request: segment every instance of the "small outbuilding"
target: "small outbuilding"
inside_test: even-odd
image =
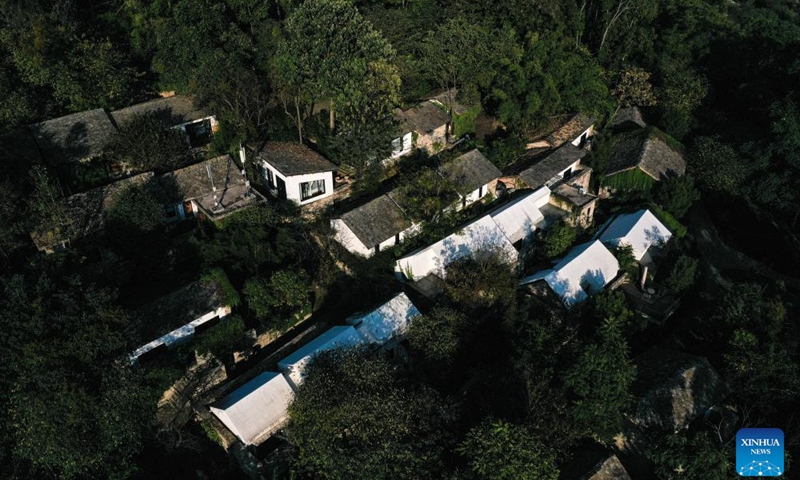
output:
[[[336,165],[308,147],[294,142],[262,142],[264,143],[250,145],[249,149],[254,153],[263,172],[264,178],[271,195],[279,199],[289,200],[299,205],[305,205],[331,196],[334,191],[334,173],[337,169]]]
[[[462,208],[482,198],[491,191],[498,178],[502,175],[501,171],[493,164],[476,148],[441,165],[438,170],[440,175],[453,186],[461,198],[461,204]]]
[[[686,168],[686,163],[676,141],[671,139],[661,131],[653,127],[616,135],[610,161],[605,174],[609,179],[627,172],[639,171],[655,181],[671,176],[681,176],[685,174]]]
[[[644,120],[641,110],[635,106],[624,108],[619,110],[613,120],[612,129],[616,132],[626,132],[646,128],[647,124]]]
[[[384,194],[331,220],[331,226],[334,231],[334,239],[350,251],[365,257],[370,257],[377,253],[401,243],[406,236],[415,231],[417,226],[408,218],[402,210],[389,195]]]
[[[409,140],[413,141],[413,146],[424,150],[431,154],[437,153],[446,145],[450,118],[440,106],[430,100],[426,100],[405,111],[396,110],[395,116],[402,126],[402,136],[392,142],[394,147],[399,146],[398,156],[410,152],[409,146]]]
[[[210,411],[244,444],[256,446],[261,444],[276,432],[285,426],[289,419],[288,407],[294,396],[294,392],[288,382],[280,373],[272,372],[263,372],[231,393],[215,405],[210,407]]]
[[[550,186],[560,181],[568,179],[579,169],[582,160],[588,152],[571,144],[566,144],[556,150],[540,161],[519,173],[519,178],[529,187],[535,189],[545,186]]]

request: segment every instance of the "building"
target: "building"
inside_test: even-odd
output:
[[[584,301],[591,295],[597,293],[617,277],[619,270],[619,263],[612,253],[599,241],[595,240],[575,247],[562,259],[550,269],[540,271],[521,280],[520,285],[546,285],[559,298],[566,308],[571,308]]]
[[[626,172],[641,172],[655,182],[673,175],[680,176],[685,174],[686,166],[682,153],[675,144],[674,140],[669,139],[663,132],[651,127],[617,135],[615,139],[610,161],[606,171],[606,177],[610,179]]]
[[[402,339],[407,331],[414,317],[420,315],[419,311],[406,294],[401,292],[376,309],[368,313],[353,315],[346,322],[354,326],[360,335],[369,343],[385,346],[396,340]]]
[[[70,243],[82,238],[101,232],[105,227],[108,213],[113,209],[125,189],[130,187],[153,188],[155,184],[155,178],[153,172],[147,172],[81,193],[70,196],[63,200],[56,219],[50,218],[41,222],[31,231],[30,235],[37,249],[43,252],[52,253],[58,248],[66,248]]]
[[[218,123],[216,117],[196,108],[192,96],[172,95],[133,105],[110,113],[111,117],[118,128],[122,129],[134,118],[138,116],[151,115],[167,127],[180,129],[185,135],[187,141],[192,148],[203,146],[209,142],[213,133],[218,130]]]
[[[100,156],[116,132],[116,127],[106,110],[100,108],[72,114],[38,123],[30,126],[30,130],[44,158],[47,162],[55,165],[88,161]]]
[[[554,220],[560,217],[560,212],[554,212],[549,207],[551,192],[546,186],[535,191],[523,193],[490,213],[491,218],[514,246],[519,250],[528,241],[534,231],[545,228]]]
[[[231,306],[224,304],[219,286],[215,280],[200,280],[184,286],[137,309],[132,316],[128,335],[134,339],[155,339],[134,350],[129,356],[129,361],[134,364],[146,361],[162,352],[185,344],[197,334],[215,325],[231,312]]]
[[[690,422],[724,399],[730,391],[728,387],[706,358],[661,348],[654,348],[634,359],[637,369],[637,378],[630,389],[636,401],[626,417],[632,424],[641,429],[653,429],[663,432],[677,432],[687,427]]]
[[[583,113],[579,113],[569,117],[568,120],[542,139],[532,142],[527,145],[527,149],[531,150],[552,149],[558,148],[566,144],[570,144],[575,147],[585,149],[590,143],[591,139],[594,134],[594,123],[598,120],[594,117]]]
[[[493,164],[476,148],[439,166],[438,173],[455,188],[461,199],[461,209],[479,200],[492,191],[497,179],[502,175],[501,171]]]
[[[401,137],[393,141],[393,146],[398,145],[403,148],[397,154],[406,154],[411,151],[407,147],[410,139],[414,146],[425,151],[431,155],[437,153],[447,145],[450,116],[439,106],[430,100],[426,100],[408,110],[395,112],[395,117],[402,126]]]
[[[529,187],[534,189],[544,186],[551,186],[561,181],[570,179],[575,171],[579,169],[581,165],[581,161],[589,151],[574,146],[570,144],[568,144],[559,148],[539,162],[524,170],[519,173],[519,178]]]
[[[168,219],[177,221],[202,215],[214,222],[234,212],[264,200],[262,196],[251,187],[242,170],[230,155],[227,154],[158,176],[158,182],[162,195],[160,199],[166,208]]]
[[[304,346],[278,362],[278,367],[286,377],[292,387],[296,389],[302,384],[306,369],[316,355],[324,351],[340,348],[353,347],[364,343],[364,339],[353,326],[334,326]]]
[[[335,165],[316,152],[306,146],[293,142],[265,142],[257,145],[250,145],[249,149],[254,153],[261,168],[267,185],[271,194],[278,199],[289,200],[299,205],[305,205],[331,196],[334,192],[334,172],[338,169]]]
[[[628,245],[632,247],[635,259],[642,264],[653,265],[651,251],[667,243],[673,235],[654,214],[647,209],[643,209],[634,213],[617,215],[599,235],[599,240],[610,247],[615,247],[623,245]]]
[[[615,132],[627,132],[646,128],[647,124],[644,120],[642,113],[638,107],[634,106],[620,109],[613,119],[612,128]]]
[[[210,410],[243,444],[256,446],[264,442],[277,431],[284,427],[288,420],[288,407],[294,396],[294,392],[287,381],[280,373],[272,372],[264,372],[232,392],[214,406],[210,406]]]
[[[350,251],[364,257],[368,257],[401,243],[406,236],[416,231],[417,227],[389,195],[384,194],[378,197],[331,220],[331,226],[334,231],[334,239]]]

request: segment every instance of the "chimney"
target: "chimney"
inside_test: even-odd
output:
[[[647,265],[643,267],[642,276],[640,282],[640,288],[643,292],[644,291],[647,279],[648,269]]]
[[[246,156],[245,149],[240,143],[239,152],[239,157],[243,170],[246,163]]]

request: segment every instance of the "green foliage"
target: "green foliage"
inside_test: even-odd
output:
[[[194,347],[197,352],[213,354],[216,358],[224,361],[229,358],[234,352],[246,349],[249,345],[249,339],[246,333],[246,328],[243,319],[235,314],[222,318],[220,322],[201,334]]]
[[[316,356],[299,391],[289,409],[292,421],[288,429],[289,440],[296,449],[296,465],[303,470],[327,479],[360,479],[391,478],[404,479],[439,477],[441,453],[452,443],[445,429],[452,415],[448,402],[423,385],[413,385],[384,356],[375,356],[361,350],[328,351]]]
[[[636,378],[636,367],[630,359],[628,345],[621,331],[622,327],[618,318],[609,317],[605,319],[595,341],[587,346],[578,357],[576,362],[567,372],[564,380],[567,387],[571,389],[579,399],[573,402],[571,409],[572,414],[577,423],[603,441],[610,441],[622,428],[622,411],[631,402],[630,386]]]
[[[698,260],[682,253],[676,260],[662,284],[672,293],[679,294],[689,290],[694,285],[697,274]]]
[[[473,472],[488,480],[530,480],[537,479],[556,480],[559,476],[554,456],[545,446],[522,427],[501,421],[485,422],[471,430],[462,444],[456,450],[466,458]]]
[[[397,202],[410,217],[419,220],[429,221],[441,214],[443,210],[455,202],[457,198],[457,193],[451,183],[446,180],[434,170],[428,167],[423,168],[409,175],[395,191]]]
[[[491,162],[501,170],[513,164],[525,151],[525,143],[518,137],[513,135],[508,137],[494,140],[490,145],[486,155]]]
[[[172,128],[166,123],[159,121],[154,115],[137,115],[123,125],[111,141],[108,147],[109,155],[114,159],[129,166],[138,171],[156,170],[161,172],[172,170],[180,166],[188,160],[188,146],[180,131]]]
[[[639,106],[644,107],[656,105],[656,99],[650,79],[651,74],[643,69],[638,67],[632,67],[622,71],[614,88],[611,93],[617,98],[620,106],[625,107]]]
[[[498,304],[507,305],[513,301],[517,286],[517,278],[504,251],[496,250],[483,250],[478,258],[467,257],[454,261],[448,265],[446,271],[445,290],[452,301],[463,309],[467,311],[491,307]]]
[[[454,137],[459,138],[467,134],[475,134],[475,121],[481,110],[479,106],[471,107],[461,114],[453,114],[453,123]]]
[[[629,280],[636,281],[638,276],[639,266],[634,255],[633,247],[630,245],[624,244],[616,247],[613,251],[613,253],[619,264],[620,270],[627,274]]]
[[[700,432],[693,435],[682,432],[667,435],[657,447],[649,450],[646,455],[655,465],[655,469],[658,476],[666,480],[722,480],[730,478],[734,466],[730,460],[733,456],[733,451],[729,444],[719,445],[718,439],[712,437],[711,432]]]
[[[623,192],[649,192],[657,181],[636,167],[610,176],[605,176],[601,178],[602,185]]]
[[[246,282],[243,290],[250,309],[256,317],[279,329],[292,324],[299,317],[310,312],[311,306],[309,296],[309,288],[305,279],[305,272],[279,271],[272,274],[269,280],[258,277],[251,278]]]
[[[425,364],[435,371],[448,372],[453,365],[461,345],[461,339],[467,324],[467,318],[458,311],[443,307],[437,307],[427,314],[416,317],[410,326],[407,336],[408,341],[413,350],[419,353]]]
[[[656,185],[653,191],[653,200],[677,218],[682,218],[691,206],[700,199],[700,193],[695,187],[694,179],[691,175],[679,176],[671,176],[660,181]]]
[[[211,269],[202,276],[201,280],[204,282],[213,282],[220,297],[222,304],[227,306],[234,307],[238,305],[240,301],[240,297],[237,291],[230,281],[225,271],[221,268],[217,267]]]
[[[745,159],[732,147],[715,138],[702,136],[696,138],[689,151],[688,160],[688,169],[700,182],[704,186],[712,191],[724,192],[735,195],[739,193],[739,189],[749,173],[749,168]]]
[[[649,204],[648,207],[651,211],[673,234],[677,238],[681,238],[685,236],[687,232],[687,228],[681,223],[669,212],[654,204]]]
[[[120,191],[112,200],[113,204],[106,213],[109,231],[113,234],[122,237],[138,236],[142,234],[152,232],[165,225],[165,215],[163,205],[143,186],[130,186]]]
[[[542,252],[546,258],[550,259],[557,257],[571,248],[575,241],[577,236],[577,230],[563,220],[554,224],[545,232],[542,245]]]

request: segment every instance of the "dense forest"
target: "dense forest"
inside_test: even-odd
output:
[[[688,176],[615,199],[616,206],[657,205],[686,228],[668,252],[658,280],[684,299],[666,325],[640,323],[619,291],[602,292],[577,312],[556,312],[517,292],[517,276],[501,264],[460,262],[449,267],[445,302],[427,310],[409,331],[406,361],[357,350],[320,355],[290,410],[293,420],[271,462],[274,478],[379,479],[556,479],[588,449],[613,445],[633,396],[636,356],[661,343],[708,358],[730,387],[729,405],[742,426],[777,427],[786,432],[788,468],[800,453],[796,414],[800,409],[800,332],[797,325],[800,275],[800,1],[796,0],[381,0],[107,0],[0,0],[0,325],[0,478],[240,478],[236,465],[197,423],[167,429],[155,421],[157,400],[199,354],[211,353],[225,362],[246,344],[248,328],[281,330],[310,311],[335,321],[396,289],[390,270],[393,252],[340,269],[325,221],[308,220],[289,205],[272,203],[243,211],[216,225],[164,226],[156,205],[133,190],[125,211],[111,212],[105,235],[90,245],[47,256],[36,251],[29,236],[34,222],[57,214],[65,182],[45,166],[22,157],[7,139],[25,125],[83,110],[121,108],[171,91],[191,95],[221,122],[209,148],[216,153],[234,152],[244,142],[267,139],[305,142],[354,174],[356,194],[367,195],[381,186],[371,160],[385,157],[399,131],[392,111],[413,105],[433,92],[459,92],[451,101],[474,107],[503,126],[491,135],[467,139],[502,170],[563,117],[584,111],[601,119],[590,165],[602,176],[611,143],[603,127],[621,108],[636,106],[686,154]],[[201,276],[222,285],[237,313],[208,338],[149,368],[132,368],[123,358],[132,349],[130,312],[158,294]],[[666,433],[643,454],[651,474],[663,479],[720,479],[732,477],[734,445],[718,429],[703,427]],[[581,233],[559,225],[539,240],[543,260],[563,254]],[[143,169],[169,170],[171,139],[166,135],[151,142]],[[109,154],[132,157],[143,147],[136,132],[121,132]],[[715,249],[702,242],[702,228],[712,222],[727,247]],[[436,218],[428,235],[453,227],[460,218]],[[759,267],[743,269],[745,255]]]

